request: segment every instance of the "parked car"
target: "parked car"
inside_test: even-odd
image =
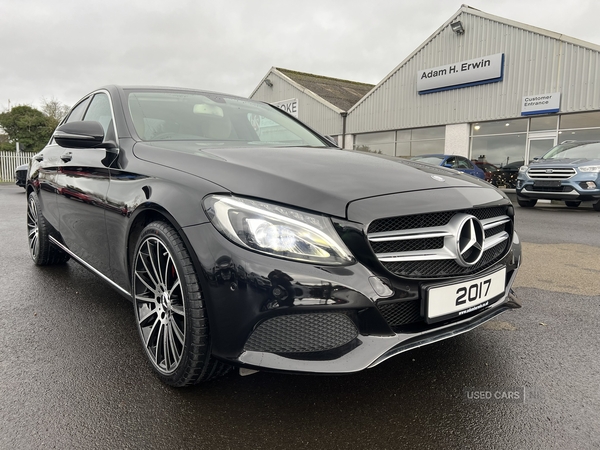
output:
[[[495,171],[491,174],[492,184],[499,187],[504,187],[510,189],[515,189],[517,184],[517,178],[519,173],[519,169],[525,164],[524,161],[517,161],[512,163],[506,164],[500,167]]]
[[[72,257],[133,302],[136,325],[144,352],[157,375],[171,386],[185,386],[216,377],[235,365],[242,370],[274,370],[301,373],[349,373],[372,367],[401,352],[466,332],[518,304],[511,290],[521,259],[521,246],[514,228],[514,210],[507,196],[480,180],[432,165],[341,149],[277,107],[238,97],[195,90],[108,86],[83,97],[61,123],[49,144],[33,158],[27,185],[29,250],[36,265],[61,263]]]
[[[15,184],[18,186],[25,188],[26,184],[28,166],[30,166],[27,164],[26,164],[18,166],[15,170]]]
[[[484,177],[485,181],[489,182],[495,185],[493,181],[493,175],[498,169],[498,167],[494,165],[487,162],[476,160],[471,160],[472,163],[479,168],[484,171]]]
[[[566,141],[553,148],[541,158],[535,158],[530,165],[523,165],[519,172],[516,190],[518,203],[523,207],[534,207],[538,199],[547,199],[564,201],[568,207],[578,207],[582,201],[594,201],[593,207],[596,211],[600,211],[600,141]]]
[[[430,154],[428,155],[422,155],[409,158],[412,160],[443,167],[450,168],[469,174],[481,179],[485,179],[485,172],[468,159],[461,156],[438,154]]]

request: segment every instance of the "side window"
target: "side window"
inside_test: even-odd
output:
[[[89,103],[90,98],[88,97],[73,108],[67,119],[66,118],[65,123],[67,123],[75,121],[81,121],[88,105]]]
[[[100,122],[106,134],[112,119],[110,104],[107,94],[99,93],[94,96],[87,111],[83,120],[86,121],[96,121]]]
[[[463,158],[457,158],[458,162],[458,167],[462,169],[473,169],[473,165],[467,159]]]
[[[444,165],[448,167],[457,168],[458,166],[457,161],[455,157],[452,157],[447,159]]]
[[[83,120],[86,121],[97,121],[102,125],[105,135],[105,140],[112,139],[110,140],[115,140],[116,135],[112,118],[112,112],[110,102],[107,94],[103,93],[97,93],[93,98]]]

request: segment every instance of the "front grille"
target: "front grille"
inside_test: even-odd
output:
[[[390,272],[399,276],[411,278],[436,278],[470,274],[485,269],[500,260],[508,251],[513,230],[513,219],[508,214],[508,206],[452,211],[379,219],[372,222],[368,228],[368,237],[372,250],[383,266]],[[469,215],[478,218],[483,228],[483,252],[478,262],[466,267],[458,263],[458,253],[457,236]]]
[[[275,353],[301,353],[325,351],[337,348],[349,343],[358,336],[358,330],[352,321],[347,315],[338,313],[313,313],[307,314],[282,315],[264,321],[255,329],[245,344],[245,350]]]
[[[527,172],[528,176],[533,179],[538,180],[564,180],[572,177],[576,172],[574,168],[570,168],[529,168]]]
[[[409,324],[421,321],[422,319],[420,312],[420,300],[414,300],[412,301],[398,302],[378,305],[379,311],[390,327],[395,327]]]

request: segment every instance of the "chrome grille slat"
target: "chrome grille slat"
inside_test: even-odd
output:
[[[368,239],[373,242],[386,241],[399,240],[420,239],[438,237],[444,237],[450,235],[446,228],[442,227],[437,227],[428,229],[424,228],[405,230],[386,232],[368,233]]]

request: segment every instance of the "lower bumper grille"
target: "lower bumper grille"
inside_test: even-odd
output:
[[[422,319],[420,312],[420,300],[414,300],[412,301],[398,302],[378,305],[378,308],[382,316],[390,327],[396,327],[421,321]]]
[[[529,185],[525,187],[525,190],[529,191],[538,192],[569,192],[573,190],[573,186],[562,186],[550,187],[534,186]]]
[[[246,343],[245,350],[275,353],[304,353],[324,351],[334,349],[349,343],[358,336],[358,331],[354,323],[347,315],[338,313],[313,313],[311,314],[299,314],[278,316],[261,323],[254,331]]]

